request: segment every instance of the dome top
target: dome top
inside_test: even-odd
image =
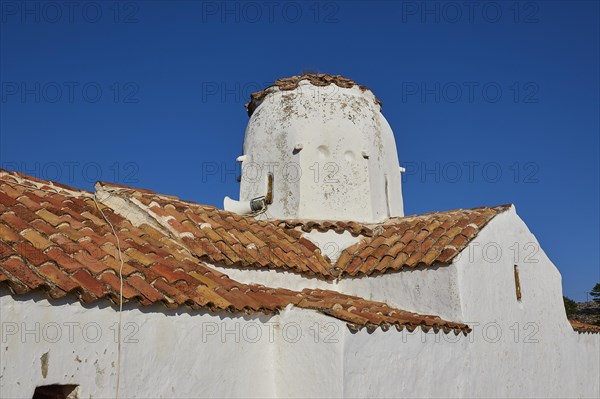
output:
[[[368,91],[373,94],[368,87],[358,84],[353,80],[344,77],[340,75],[318,74],[309,73],[287,78],[281,78],[275,81],[274,84],[260,91],[251,94],[251,99],[245,106],[250,117],[256,108],[260,105],[267,95],[277,91],[287,91],[297,89],[301,80],[306,80],[311,84],[315,86],[327,86],[333,83],[337,86],[343,88],[351,88],[357,85],[361,91]],[[381,102],[373,95],[375,103],[381,107]]]

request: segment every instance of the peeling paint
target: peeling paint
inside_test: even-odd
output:
[[[267,173],[274,173],[273,202],[261,218],[332,220],[353,220],[363,222],[379,222],[389,216],[403,216],[400,171],[394,136],[371,92],[346,79],[339,86],[318,79],[295,79],[293,84],[284,84],[285,89],[269,89],[251,117],[245,133],[240,200],[247,201],[263,195]],[[302,143],[302,151],[296,151],[297,143]],[[371,154],[368,158],[356,156],[363,153]]]

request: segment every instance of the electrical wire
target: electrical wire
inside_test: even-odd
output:
[[[119,397],[121,361],[121,342],[122,320],[123,296],[123,277],[122,273],[124,264],[120,244],[119,238],[113,225],[108,219],[100,207],[96,197],[96,193],[95,192],[93,198],[97,208],[106,222],[109,224],[116,239],[117,248],[119,253],[120,266],[119,271],[120,290],[119,291],[119,310],[117,340],[117,378],[116,383],[115,398],[118,399]]]
[[[122,320],[123,298],[123,269],[124,263],[119,238],[113,225],[108,219],[102,210],[97,200],[96,193],[94,193],[93,198],[95,205],[104,219],[109,225],[116,240],[120,263],[119,274],[120,287],[119,294],[119,308],[117,340],[117,377],[115,394],[115,398],[118,399],[119,397],[121,361],[121,346]],[[16,185],[28,188],[29,189],[55,193],[59,193],[59,189],[51,190],[44,189],[36,186],[32,186],[0,178],[0,181],[4,181],[10,185]],[[76,195],[66,192],[61,193],[73,196]]]

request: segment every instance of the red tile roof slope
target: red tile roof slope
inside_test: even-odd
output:
[[[106,298],[118,303],[120,293],[119,276],[120,263],[116,240],[110,225],[105,221],[100,209],[113,226],[118,235],[123,257],[123,300],[136,300],[144,306],[159,302],[170,308],[183,306],[218,311],[273,314],[290,304],[304,309],[313,309],[345,321],[353,329],[366,328],[371,330],[380,327],[385,330],[392,326],[412,330],[420,326],[424,331],[429,329],[467,333],[471,329],[464,324],[445,321],[435,316],[420,315],[392,308],[382,303],[331,291],[306,289],[301,292],[252,284],[242,284],[215,270],[198,259],[187,246],[192,241],[169,235],[148,223],[140,223],[136,226],[99,201],[95,201],[92,193],[14,173],[0,171],[0,285],[8,286],[15,296],[42,289],[53,299],[73,294],[86,303]],[[176,226],[191,227],[170,213],[180,205],[175,199],[173,204],[160,205],[173,219],[167,218]],[[218,231],[220,240],[215,243],[222,255],[229,253],[224,245],[223,231]],[[233,214],[218,223],[224,223],[236,219]],[[213,223],[213,219],[209,219],[195,223]],[[268,230],[269,234],[284,234],[279,231]]]
[[[588,324],[575,320],[569,320],[574,330],[580,333],[600,333],[600,326]]]
[[[431,213],[426,215],[391,218],[383,223],[366,225],[355,222],[329,221],[279,220],[258,221],[252,217],[239,215],[212,207],[186,201],[174,197],[107,183],[100,183],[97,187],[125,200],[133,207],[151,215],[162,227],[181,237],[187,247],[199,258],[215,264],[240,268],[265,268],[289,271],[329,279],[365,276],[395,271],[408,267],[431,266],[435,264],[449,264],[468,244],[492,218],[508,209],[510,205]],[[347,231],[356,236],[364,236],[360,242],[343,250],[333,265],[315,244],[300,236],[314,229],[321,231],[333,230],[339,233]]]
[[[361,276],[396,271],[402,268],[423,266],[427,267],[436,264],[449,264],[477,235],[486,224],[498,214],[510,208],[510,204],[496,207],[484,207],[465,210],[460,209],[414,216],[391,218],[374,228],[375,233],[370,237],[344,250],[337,261],[335,266],[337,273],[341,276]]]
[[[303,232],[292,228],[283,228],[269,221],[260,221],[250,216],[239,215],[213,207],[181,200],[177,198],[106,183],[98,183],[97,188],[108,192],[101,196],[116,196],[126,200],[130,207],[152,216],[160,226],[174,235],[179,236],[187,248],[200,259],[226,266],[256,268],[279,268],[307,274],[332,277],[331,263],[312,242],[301,237]]]

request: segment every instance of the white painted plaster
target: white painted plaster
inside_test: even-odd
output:
[[[326,220],[353,220],[365,222],[381,221],[387,217],[403,215],[400,172],[395,141],[392,130],[383,116],[370,91],[363,91],[357,86],[350,88],[341,88],[333,84],[322,87],[314,86],[305,80],[300,82],[297,89],[285,91],[274,89],[257,108],[251,116],[245,133],[240,200],[247,201],[266,194],[267,176],[270,172],[274,175],[273,202],[268,208],[267,215],[273,218],[284,218]]]
[[[449,320],[467,322],[474,330],[468,337],[421,332],[380,331],[351,333],[343,322],[316,312],[289,307],[276,316],[215,314],[183,308],[173,311],[158,305],[140,309],[137,304],[126,304],[123,314],[123,335],[120,397],[423,397],[554,397],[600,397],[600,335],[574,333],[564,313],[560,273],[541,249],[535,237],[512,208],[494,218],[450,266],[402,271],[380,276],[329,282],[273,271],[249,271],[218,267],[237,280],[300,290],[307,287],[326,288],[381,301],[398,308],[437,315]],[[117,346],[114,336],[119,313],[104,302],[85,307],[73,299],[48,302],[40,293],[14,299],[5,288],[0,288],[0,397],[30,399],[36,386],[54,384],[77,384],[79,398],[115,397]],[[516,299],[514,265],[519,266],[522,301]]]
[[[309,288],[329,289],[386,303],[403,309],[420,313],[435,314],[448,320],[461,321],[480,320],[482,315],[472,313],[479,309],[487,314],[489,307],[480,307],[482,299],[473,295],[472,290],[477,288],[488,297],[511,301],[520,309],[536,298],[536,312],[551,312],[550,317],[560,317],[568,328],[563,306],[559,272],[542,250],[539,243],[516,213],[515,208],[511,209],[495,217],[455,260],[452,264],[426,268],[405,268],[400,271],[368,277],[347,278],[337,281],[326,281],[315,278],[309,278],[293,273],[276,270],[259,270],[237,269],[212,265],[220,271],[239,281],[298,290]],[[519,265],[519,271],[523,297],[520,304],[515,299],[514,264]],[[328,242],[333,242],[342,235],[328,235]],[[515,243],[519,244],[519,262],[515,262],[516,250]],[[504,318],[510,319],[514,316],[509,308],[502,307],[509,312]],[[495,259],[496,248],[500,248],[502,255],[499,259]],[[524,261],[528,256],[538,263],[529,263]],[[340,241],[338,245],[342,247],[346,242]],[[535,281],[536,285],[532,286],[530,281]],[[532,257],[535,250],[538,254]]]
[[[372,334],[362,331],[354,335],[344,329],[343,348],[340,354],[343,364],[343,390],[333,395],[329,390],[340,381],[327,381],[320,396],[375,397],[598,397],[600,393],[600,335],[575,333],[566,317],[562,300],[560,273],[541,249],[538,241],[518,216],[514,207],[493,219],[451,265],[427,269],[406,270],[376,277],[349,279],[331,283],[273,271],[254,272],[237,271],[234,278],[247,282],[256,281],[294,289],[309,287],[330,289],[385,302],[403,309],[438,315],[449,320],[467,322],[474,330],[467,338],[456,338],[452,335],[413,333],[378,330]],[[286,356],[292,359],[308,357],[314,359],[315,368],[332,369],[327,348],[302,348],[302,354],[289,349]],[[308,382],[298,372],[292,377],[283,379],[289,390],[286,395],[278,390],[279,396],[299,396]],[[514,274],[514,264],[519,265],[519,277],[522,295],[521,301],[517,301]]]
[[[562,296],[561,275],[541,248],[539,242],[516,213],[513,206],[508,211],[496,216],[462,254],[456,262],[457,266],[464,321],[475,321],[484,325],[496,323],[501,329],[504,338],[497,343],[493,353],[499,364],[494,369],[480,365],[490,363],[492,353],[487,352],[481,343],[471,352],[466,372],[475,376],[464,389],[469,392],[477,392],[481,397],[514,396],[560,397],[599,396],[600,354],[600,335],[577,335],[566,318]],[[519,277],[522,295],[521,301],[517,301],[514,274],[514,265],[519,267]],[[496,391],[491,393],[485,383],[493,374],[503,382],[495,387]]]
[[[129,306],[123,313],[123,323],[134,323],[137,329],[132,336],[127,329],[124,338],[138,342],[123,343],[120,397],[468,397],[598,397],[598,357],[600,348],[598,335],[579,335],[568,329],[549,329],[548,333],[535,336],[539,342],[515,342],[511,330],[503,330],[498,342],[479,324],[468,337],[396,330],[351,333],[342,321],[311,311],[290,307],[273,317],[235,316],[228,314],[209,315],[202,312],[168,311],[158,305],[144,311]],[[80,398],[115,397],[117,348],[111,328],[118,319],[118,313],[110,307],[85,307],[77,303],[49,303],[45,299],[33,298],[16,301],[7,294],[0,299],[2,310],[2,350],[0,387],[3,397],[30,398],[36,385],[59,384],[78,384]],[[97,343],[91,328],[85,340],[81,327],[96,322],[103,334]],[[63,337],[54,343],[56,334],[43,329],[51,323],[60,325]],[[43,378],[40,357],[48,353],[48,375]],[[23,324],[31,331],[40,322],[39,333],[22,334]],[[71,343],[66,325],[70,322],[76,323]],[[21,329],[16,334],[7,334],[7,327],[16,325]],[[497,307],[490,306],[487,314],[495,313]]]
[[[226,313],[215,315],[185,310],[170,311],[160,305],[141,310],[132,304],[123,311],[124,340],[122,352],[120,396],[144,398],[177,397],[273,397],[275,393],[267,324],[274,319],[264,316],[237,316]],[[2,321],[1,368],[0,390],[2,398],[31,398],[36,386],[55,384],[79,384],[79,398],[115,397],[117,360],[117,346],[115,336],[118,312],[106,305],[85,307],[78,302],[59,301],[51,303],[36,296],[16,301],[3,290],[0,300]],[[47,377],[42,376],[41,358],[46,352],[48,357]],[[261,338],[255,341],[257,327],[261,330]]]

